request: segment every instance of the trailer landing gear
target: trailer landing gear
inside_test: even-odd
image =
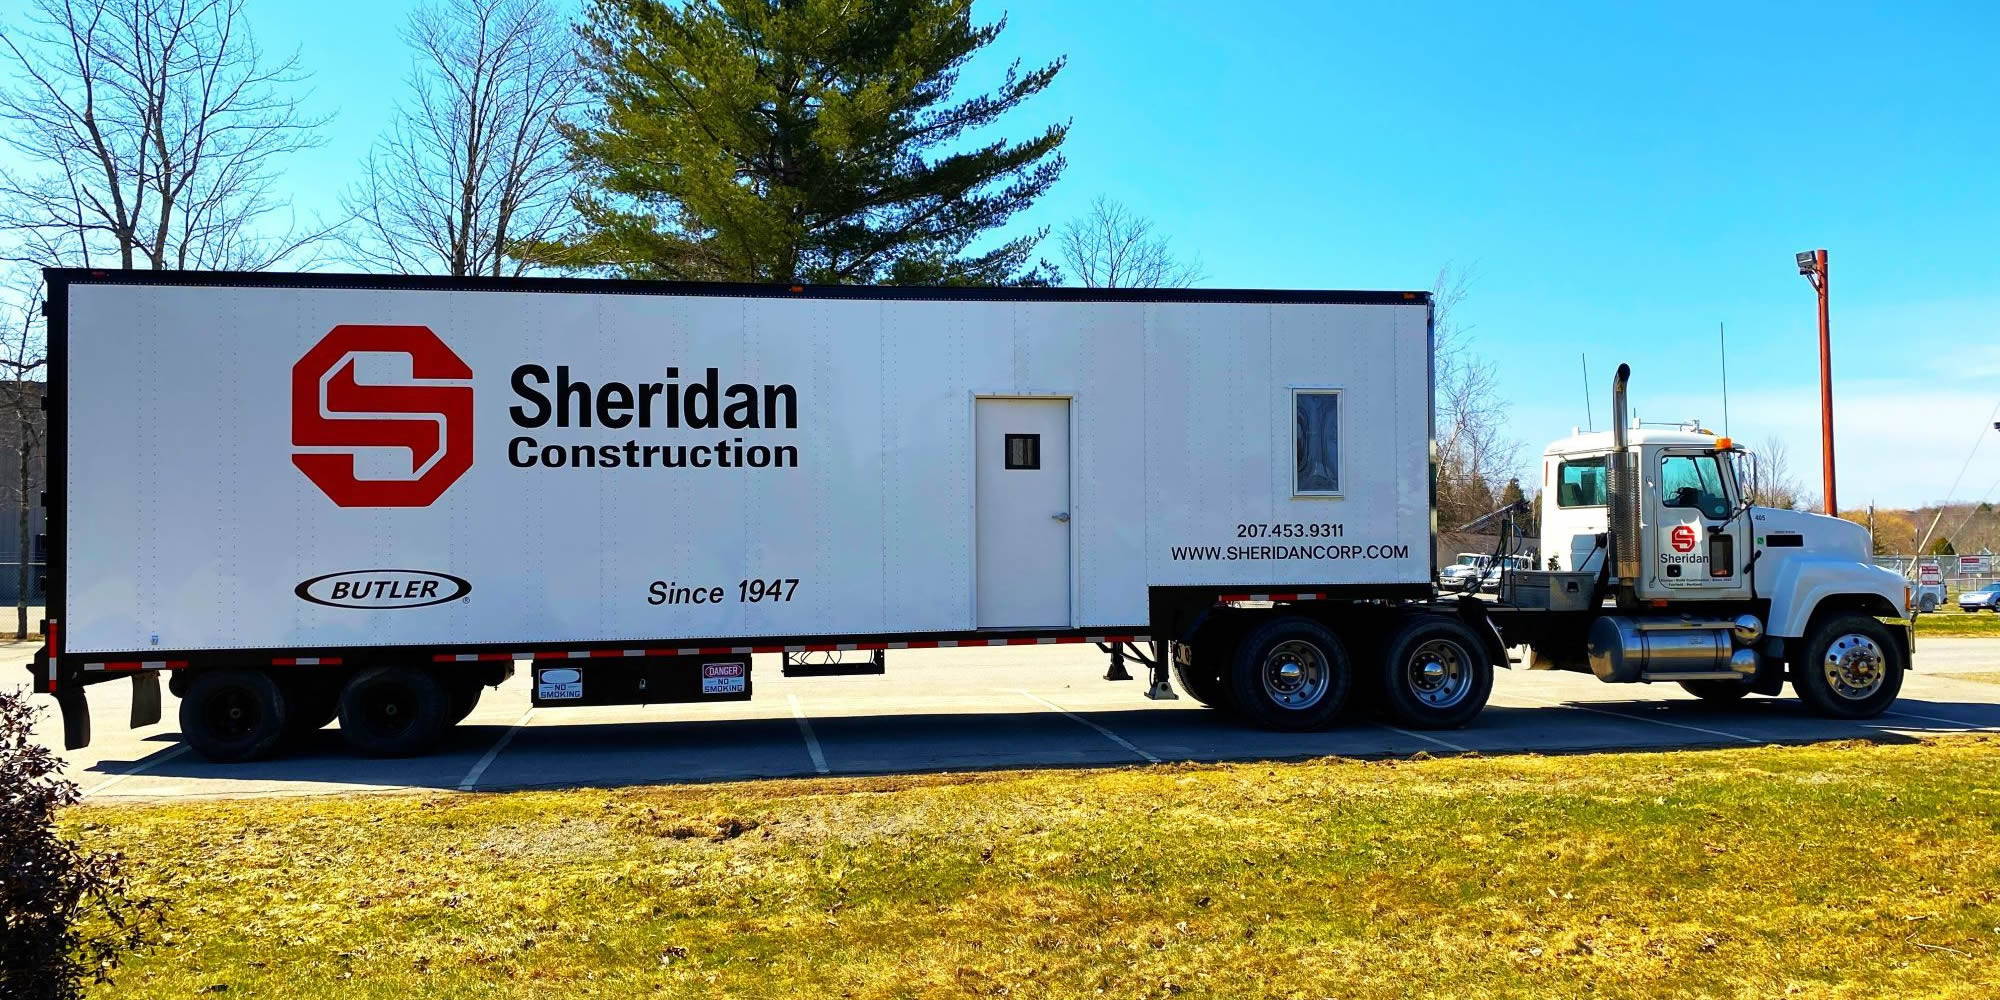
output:
[[[1137,647],[1128,643],[1097,644],[1099,649],[1110,655],[1110,665],[1104,679],[1108,681],[1129,680],[1133,679],[1124,664],[1128,657],[1147,668],[1149,682],[1146,697],[1151,700],[1162,701],[1179,700],[1170,679],[1168,659],[1172,645],[1163,641],[1150,642],[1152,651],[1150,656],[1140,653]]]

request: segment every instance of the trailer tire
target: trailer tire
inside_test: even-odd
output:
[[[1738,702],[1751,692],[1751,684],[1747,681],[1717,680],[1680,681],[1679,684],[1684,690],[1705,702],[1720,704]]]
[[[1351,661],[1343,645],[1327,627],[1306,618],[1282,617],[1251,629],[1234,648],[1226,686],[1229,704],[1249,722],[1265,729],[1297,732],[1324,729],[1334,721],[1344,707],[1352,686]]]
[[[1198,646],[1176,644],[1172,662],[1172,674],[1177,685],[1190,697],[1206,707],[1221,710],[1230,710],[1225,679],[1215,664],[1216,657],[1213,653],[1204,654]]]
[[[375,757],[408,757],[431,751],[448,727],[452,702],[444,684],[429,670],[401,667],[378,667],[361,672],[348,682],[340,697],[339,714],[343,738],[356,752]]]
[[[267,672],[254,670],[217,670],[204,672],[190,680],[179,710],[182,738],[203,758],[220,763],[237,763],[268,757],[279,745],[287,731],[286,699],[280,686]]]
[[[1903,681],[1904,667],[1898,647],[1885,624],[1864,614],[1840,614],[1817,621],[1806,638],[1801,658],[1791,666],[1793,690],[1814,714],[1841,719],[1863,719],[1878,716],[1895,701]]]
[[[1489,699],[1493,682],[1493,665],[1478,637],[1459,621],[1435,616],[1420,616],[1410,619],[1389,644],[1380,661],[1382,668],[1377,675],[1382,705],[1395,722],[1414,729],[1442,729],[1463,727],[1480,713]]]
[[[287,710],[286,739],[296,741],[322,729],[337,718],[341,688],[336,679],[314,678],[290,679],[283,687]]]
[[[448,718],[448,725],[454,726],[464,721],[478,705],[485,686],[475,681],[457,681],[452,684],[449,691],[450,707]]]

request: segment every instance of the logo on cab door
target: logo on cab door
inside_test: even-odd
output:
[[[472,590],[469,581],[453,575],[429,571],[404,569],[370,569],[326,574],[301,582],[295,589],[295,595],[305,601],[331,607],[376,610],[419,608],[447,603],[465,597]]]
[[[345,324],[334,327],[292,367],[292,463],[339,507],[429,507],[470,468],[474,458],[472,370],[429,327]],[[397,355],[408,359],[409,378],[395,382],[358,382],[355,372],[357,355]],[[408,453],[409,473],[364,479],[355,468],[358,452],[390,449]]]
[[[1697,543],[1697,532],[1694,526],[1690,524],[1681,524],[1672,529],[1670,537],[1671,546],[1677,553],[1688,553],[1693,551]]]

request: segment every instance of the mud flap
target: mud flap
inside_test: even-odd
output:
[[[160,687],[157,672],[143,671],[133,676],[133,691],[130,720],[130,728],[138,728],[155,724],[161,720],[162,710]]]
[[[90,718],[87,701],[82,686],[60,688],[55,694],[63,727],[65,750],[75,750],[88,746],[91,740]]]

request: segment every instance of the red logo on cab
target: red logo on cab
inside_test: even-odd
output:
[[[1689,553],[1695,548],[1697,541],[1697,530],[1690,524],[1681,524],[1672,529],[1670,538],[1673,549],[1679,553]]]

